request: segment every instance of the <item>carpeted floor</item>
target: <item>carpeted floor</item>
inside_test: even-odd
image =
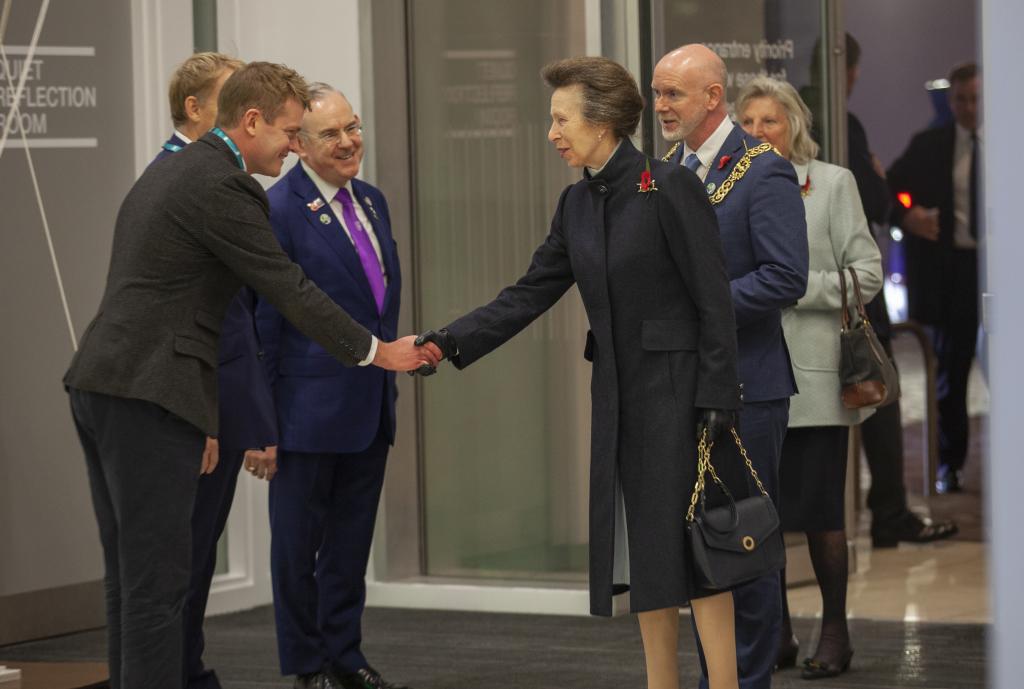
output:
[[[417,689],[643,689],[645,682],[641,646],[635,616],[607,619],[582,617],[511,615],[370,608],[365,615],[363,649],[370,660],[390,680],[408,684]],[[985,685],[985,627],[974,625],[909,624],[855,620],[850,623],[856,651],[851,671],[841,677],[812,683],[800,679],[796,669],[775,675],[775,689],[892,689],[906,687],[937,689],[983,689]],[[208,620],[206,661],[219,672],[224,689],[283,689],[292,685],[278,673],[272,610],[266,607]],[[105,644],[101,630],[0,649],[0,660],[102,660]],[[683,619],[681,646],[683,687],[696,687],[697,663],[688,617]],[[795,620],[799,638],[812,637],[814,620]]]

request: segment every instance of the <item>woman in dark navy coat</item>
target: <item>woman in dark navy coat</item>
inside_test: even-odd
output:
[[[490,303],[423,338],[438,345],[456,367],[462,369],[507,341],[557,302],[573,283],[577,283],[592,327],[587,337],[587,356],[593,363],[590,516],[590,580],[592,613],[611,615],[613,594],[628,584],[632,611],[639,613],[650,689],[678,688],[677,646],[679,607],[690,601],[708,660],[712,689],[737,687],[732,594],[695,591],[684,541],[684,519],[696,476],[696,435],[706,426],[713,435],[727,427],[740,403],[736,369],[736,327],[716,217],[696,176],[686,168],[650,159],[630,144],[644,105],[634,80],[625,68],[607,59],[588,57],[560,61],[547,66],[541,74],[553,89],[549,138],[568,165],[585,169],[583,179],[562,192],[548,237],[536,251],[527,273]]]

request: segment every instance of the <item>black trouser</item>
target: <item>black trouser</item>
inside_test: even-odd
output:
[[[190,576],[192,511],[205,440],[202,431],[154,403],[70,389],[71,411],[85,454],[95,512],[104,553],[108,633],[108,655],[112,689],[182,689],[182,612]]]
[[[900,405],[898,400],[877,410],[861,424],[861,438],[872,482],[867,496],[867,506],[872,511],[872,528],[891,524],[904,516],[908,511],[903,471],[904,465],[904,453],[902,423]],[[893,358],[890,338],[879,339],[890,358]]]
[[[938,363],[937,382],[939,444],[939,475],[962,469],[967,455],[969,431],[967,405],[968,379],[975,353],[979,316],[977,250],[955,250],[949,277],[952,284],[951,297],[944,323],[933,328],[933,344]]]
[[[216,566],[217,546],[230,512],[241,466],[244,459],[245,449],[220,448],[218,465],[213,473],[200,477],[192,519],[192,570],[184,616],[186,685],[190,689],[220,689],[221,685],[214,671],[204,667],[202,659],[205,643],[203,623],[212,580]]]

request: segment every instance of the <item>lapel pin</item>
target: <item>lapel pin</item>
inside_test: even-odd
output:
[[[318,196],[315,200],[307,204],[310,211],[315,212],[325,205],[324,201]]]
[[[713,182],[709,182],[706,187],[708,195],[714,192],[716,188],[716,184]]]
[[[331,223],[331,221],[330,216],[326,213],[322,213],[319,217],[320,222],[325,225],[327,225]]]
[[[368,196],[364,196],[364,202],[366,203],[367,207],[375,220],[379,219],[376,212],[371,200]]]

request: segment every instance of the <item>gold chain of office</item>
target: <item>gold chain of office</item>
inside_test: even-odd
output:
[[[685,521],[690,522],[694,520],[697,503],[700,495],[704,490],[705,484],[704,479],[705,473],[709,473],[716,484],[721,482],[711,462],[711,449],[714,443],[707,440],[707,429],[704,429],[698,445],[698,456],[697,477]],[[736,430],[732,428],[731,433],[749,471],[754,479],[759,490],[764,496],[768,495]]]
[[[716,205],[722,202],[734,186],[746,173],[749,169],[753,158],[775,149],[770,143],[763,143],[755,147],[748,148],[733,168],[727,178],[708,198],[712,205]],[[677,142],[662,159],[668,162],[678,149],[682,142]]]

